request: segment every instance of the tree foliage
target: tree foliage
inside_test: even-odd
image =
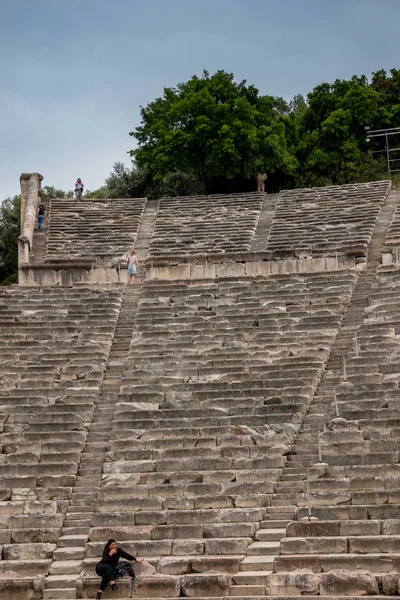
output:
[[[282,100],[260,95],[254,86],[247,86],[245,81],[236,83],[232,74],[219,71],[211,76],[205,70],[202,77],[193,76],[188,82],[179,84],[174,88],[165,88],[162,96],[141,109],[142,123],[129,135],[134,135],[140,146],[131,152],[137,165],[152,177],[156,182],[179,172],[184,172],[198,179],[207,192],[213,191],[216,181],[220,178],[231,179],[249,179],[259,172],[279,172],[283,174],[294,172],[296,161],[286,148],[285,127],[278,117],[282,111]]]
[[[286,187],[335,184],[379,178],[385,175],[384,162],[371,154],[378,144],[367,146],[365,128],[400,127],[400,70],[392,69],[389,74],[382,70],[374,73],[370,82],[364,75],[317,85],[306,97],[297,94],[290,103],[279,97],[261,96],[255,86],[235,82],[233,75],[220,71],[211,76],[206,72],[172,88],[165,88],[163,95],[141,109],[142,123],[132,133],[139,145],[131,154],[138,168],[154,182],[160,193],[165,189],[160,183],[180,172],[198,180],[205,191],[241,191],[251,185],[253,190],[256,173],[266,171],[269,176],[268,185],[276,190]]]
[[[9,285],[13,283],[17,283],[18,257],[18,237],[20,233],[20,205],[21,199],[19,194],[11,198],[7,198],[0,204],[0,285]]]

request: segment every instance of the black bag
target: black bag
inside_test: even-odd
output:
[[[133,580],[135,577],[135,575],[132,564],[129,562],[123,561],[119,563],[118,563],[114,570],[115,578],[116,579],[124,577],[126,574],[132,578]]]

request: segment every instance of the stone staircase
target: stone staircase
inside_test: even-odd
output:
[[[140,279],[143,275],[143,269],[149,255],[149,250],[150,244],[154,230],[160,201],[158,200],[147,200],[139,231],[135,244],[136,253],[141,267],[138,274]]]
[[[34,232],[33,237],[33,246],[32,251],[30,254],[30,264],[34,265],[38,265],[43,263],[45,258],[46,250],[46,245],[48,232],[49,212],[50,201],[46,199],[39,202],[44,205],[46,210],[47,218],[47,222],[45,222],[42,230],[39,230],[38,225],[37,219],[36,219]]]
[[[138,300],[138,291],[133,287],[127,288],[124,295],[105,374],[98,399],[95,406],[84,449],[81,455],[76,481],[65,517],[62,533],[57,543],[57,548],[53,554],[53,561],[49,570],[50,575],[45,578],[43,599],[65,599],[76,598],[76,583],[82,569],[86,545],[93,515],[95,510],[96,499],[101,482],[103,467],[109,448],[114,411],[120,383],[131,340]]]
[[[264,200],[256,231],[251,246],[251,252],[264,252],[267,247],[267,241],[273,218],[279,198],[279,194],[266,194]]]

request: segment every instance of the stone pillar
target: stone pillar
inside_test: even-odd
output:
[[[20,178],[21,186],[21,234],[18,239],[18,255],[19,267],[23,264],[29,264],[29,254],[32,249],[33,233],[39,199],[39,191],[41,187],[41,182],[43,178],[40,174],[36,173],[29,174],[23,173]]]
[[[23,222],[25,211],[26,202],[26,198],[28,187],[29,179],[31,175],[32,174],[26,173],[22,173],[20,177],[21,198],[20,221],[20,226],[22,231]]]

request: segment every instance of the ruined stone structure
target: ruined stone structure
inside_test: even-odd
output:
[[[106,591],[103,598],[243,598],[330,596],[398,596],[400,551],[399,482],[400,276],[397,247],[400,195],[385,182],[329,188],[197,198],[101,200],[96,201],[53,200],[48,204],[49,224],[41,233],[34,222],[41,176],[25,174],[21,180],[25,195],[19,256],[20,285],[0,289],[0,412],[2,427],[0,435],[0,599],[7,600],[94,598],[99,580],[93,569],[109,536],[117,538],[126,550],[146,559],[145,567],[138,566],[135,584],[124,577],[117,592]],[[142,267],[137,285],[127,287],[125,254],[134,244]]]

